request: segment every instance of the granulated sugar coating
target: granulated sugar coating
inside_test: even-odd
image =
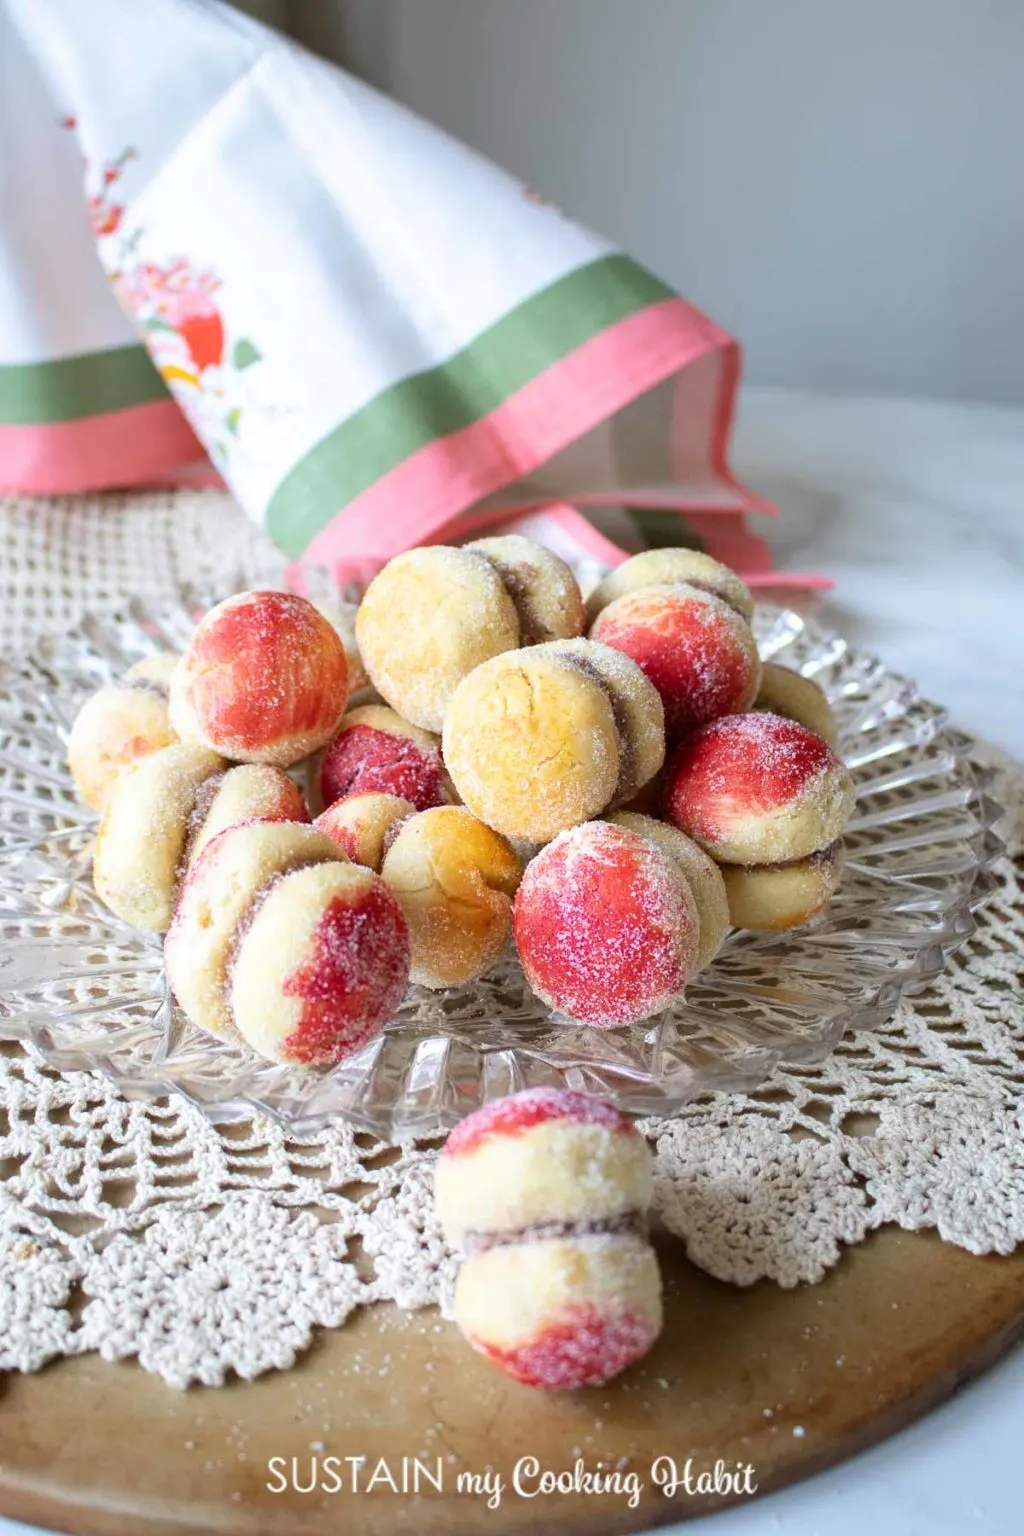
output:
[[[655,1255],[646,1240],[633,1234],[599,1234],[509,1242],[470,1257],[460,1271],[455,1290],[453,1315],[472,1345],[512,1378],[537,1388],[565,1389],[602,1385],[644,1355],[657,1337],[662,1323],[660,1276]]]
[[[406,923],[397,901],[379,877],[359,866],[339,862],[318,864],[289,873],[277,882],[261,902],[235,956],[230,996],[233,1019],[242,1036],[268,1058],[303,1065],[333,1065],[355,1051],[390,1020],[403,998],[409,979],[410,946]]]
[[[377,691],[400,714],[423,729],[440,732],[449,701],[458,684],[476,666],[521,644],[520,626],[514,603],[494,566],[484,555],[470,550],[438,546],[410,550],[390,561],[368,586],[357,616],[356,635],[363,661]]]
[[[371,791],[395,795],[411,802],[418,811],[449,802],[453,797],[436,738],[410,723],[386,706],[364,705],[344,716],[336,738],[326,748],[320,766],[318,780],[321,803],[325,808],[348,795]]]
[[[620,769],[619,735],[612,706],[603,683],[582,671],[556,644],[528,648],[493,658],[464,679],[452,698],[444,728],[443,749],[445,762],[459,795],[474,814],[508,838],[544,842],[562,830],[599,813],[615,795]]]
[[[344,855],[330,838],[313,827],[291,822],[252,822],[227,829],[207,845],[185,878],[164,950],[168,980],[181,1007],[196,1026],[218,1036],[233,1036],[234,1027],[227,995],[230,967],[240,933],[251,917],[261,893],[285,872],[308,864],[344,861]]]
[[[575,1091],[551,1087],[541,1087],[522,1091],[488,1103],[459,1123],[450,1133],[441,1155],[443,1159],[471,1153],[492,1137],[519,1137],[538,1126],[552,1121],[565,1120],[581,1125],[600,1125],[624,1135],[640,1138],[632,1119],[605,1100]]]
[[[805,857],[839,839],[853,805],[853,786],[845,766],[824,740],[797,723],[766,712],[723,718],[693,733],[679,745],[666,770],[664,798],[665,816],[721,862],[744,865],[785,862]]]
[[[749,623],[753,616],[754,602],[750,590],[736,573],[703,552],[684,548],[643,550],[608,573],[591,594],[587,603],[587,622],[592,625],[599,613],[612,602],[630,592],[654,585],[684,583],[701,591],[708,592],[724,601]]]
[[[686,732],[723,715],[748,709],[755,699],[760,681],[760,663],[752,631],[744,618],[720,598],[680,583],[649,586],[622,596],[601,611],[591,629],[591,637],[627,654],[640,666],[661,695],[665,710],[665,731],[670,742],[677,740]]]
[[[520,535],[505,535],[476,540],[466,545],[466,549],[481,553],[494,565],[515,605],[519,619],[522,643],[531,645],[580,635],[583,629],[584,609],[579,587],[570,567],[559,557],[542,545]]]
[[[410,801],[395,795],[369,791],[353,794],[335,802],[317,818],[315,825],[335,841],[348,858],[378,873],[402,822],[416,813],[416,807]]]
[[[68,740],[68,762],[77,791],[84,802],[95,810],[104,810],[119,776],[143,757],[178,740],[170,721],[168,706],[168,681],[178,657],[162,653],[136,663],[121,680],[106,684],[87,700],[74,720]]]
[[[146,756],[116,782],[97,835],[93,864],[93,878],[97,895],[117,916],[137,927],[160,933],[170,924],[192,813],[201,784],[226,770],[224,758],[203,747],[178,742]]]
[[[336,630],[312,603],[299,596],[273,591],[255,591],[238,595],[210,610],[201,620],[171,680],[169,717],[182,740],[200,742],[232,760],[289,766],[321,747],[334,731],[344,711],[348,690],[348,670],[343,644]]]
[[[657,846],[634,832],[602,822],[591,822],[561,834],[529,866],[516,899],[514,925],[518,954],[529,984],[546,1003],[582,1023],[607,1028],[638,1022],[659,1012],[681,993],[695,966],[699,942],[699,918],[689,886],[675,863]]]
[[[611,705],[618,733],[619,755],[619,775],[612,804],[624,804],[657,774],[663,764],[665,753],[664,709],[658,691],[635,662],[621,651],[592,640],[575,639],[550,646],[551,653],[565,658],[580,671],[590,676],[602,686]]]

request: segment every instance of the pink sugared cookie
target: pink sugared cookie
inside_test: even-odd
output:
[[[303,597],[274,591],[253,591],[230,598],[205,614],[171,680],[170,712],[172,722],[182,740],[198,742],[235,761],[260,762],[285,768],[326,744],[344,713],[348,690],[347,663],[341,637],[321,612]]]
[[[754,637],[746,619],[720,597],[680,583],[646,586],[617,598],[600,612],[590,631],[590,637],[625,653],[639,665],[660,693],[665,709],[665,727],[668,740],[675,741],[686,732],[723,715],[748,709],[757,695],[761,669]]]
[[[730,925],[729,905],[722,873],[713,860],[691,839],[675,827],[652,816],[623,811],[609,817],[611,823],[636,833],[657,844],[677,865],[687,882],[696,907],[699,921],[699,942],[693,975],[703,971],[712,961],[724,942]]]
[[[437,1163],[436,1206],[446,1236],[464,1258],[455,1293],[455,1319],[473,1346],[516,1380],[538,1387],[569,1388],[602,1384],[648,1351],[661,1327],[659,1268],[646,1236],[646,1215],[652,1196],[651,1150],[628,1118],[608,1103],[577,1092],[540,1087],[486,1105],[454,1129]]]
[[[399,1005],[409,978],[409,939],[403,915],[384,883],[370,871],[349,862],[333,840],[313,827],[287,822],[253,822],[230,828],[208,844],[188,873],[165,945],[167,974],[176,998],[193,1023],[215,1035],[229,1037],[236,1031],[268,1059],[306,1065],[331,1065],[346,1056],[383,1027]]]
[[[320,800],[325,808],[350,795],[373,792],[397,796],[412,803],[420,811],[450,802],[456,798],[443,763],[438,738],[405,720],[387,705],[359,705],[343,717],[337,734],[324,751],[318,774]]]
[[[719,863],[753,865],[798,860],[840,839],[853,805],[853,784],[843,763],[823,739],[797,723],[764,712],[722,718],[693,733],[679,745],[666,770],[663,805],[668,819],[702,846]]]
[[[680,995],[696,967],[699,944],[699,916],[687,880],[675,862],[653,842],[628,829],[603,822],[589,822],[558,835],[528,866],[515,902],[514,931],[519,958],[529,984],[543,1001],[579,1022],[605,1028],[636,1023],[661,1011]]]
[[[602,1230],[637,1223],[626,1220],[646,1210],[652,1198],[651,1153],[631,1119],[604,1100],[575,1091],[546,1087],[526,1090],[488,1103],[454,1127],[438,1160],[436,1175],[436,1207],[447,1237],[459,1249],[471,1249],[479,1238],[498,1232],[517,1233],[527,1228],[550,1230],[552,1224],[600,1223]]]
[[[416,813],[416,808],[410,801],[394,795],[369,791],[349,795],[335,802],[316,818],[316,827],[333,838],[349,859],[379,873],[385,856],[402,822]]]
[[[84,703],[74,721],[68,740],[68,763],[79,794],[85,803],[96,810],[104,810],[119,776],[141,758],[174,743],[178,739],[170,721],[168,707],[169,678],[178,659],[176,655],[164,654],[146,658],[132,666],[122,679],[104,685]]]
[[[502,1244],[469,1257],[458,1274],[454,1299],[454,1318],[473,1347],[514,1380],[536,1388],[569,1390],[603,1385],[649,1352],[662,1327],[661,1283],[655,1252],[642,1237],[611,1233]]]

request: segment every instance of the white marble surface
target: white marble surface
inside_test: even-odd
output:
[[[930,698],[948,706],[955,722],[1024,758],[1024,411],[897,401],[836,399],[781,391],[751,390],[742,399],[735,458],[738,472],[781,506],[779,520],[765,527],[782,567],[820,570],[838,584],[826,604],[826,620],[896,669],[917,678]],[[1022,1529],[1019,1484],[1020,1405],[1024,1397],[1024,1350],[916,1425],[859,1458],[763,1501],[671,1529],[678,1536],[862,1536],[1014,1536]],[[29,1528],[0,1519],[0,1536],[19,1536]],[[686,1451],[671,1445],[671,1426],[666,1426],[666,1451]]]

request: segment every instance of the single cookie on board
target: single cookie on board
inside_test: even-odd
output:
[[[754,600],[748,587],[734,571],[703,552],[684,548],[664,548],[644,551],[626,560],[607,574],[588,598],[586,608],[587,624],[592,625],[598,614],[612,602],[630,592],[652,585],[682,583],[717,596],[749,622],[754,614]]]
[[[761,668],[754,636],[746,619],[719,597],[682,583],[645,586],[616,599],[601,611],[590,630],[590,637],[624,652],[638,664],[657,689],[664,703],[666,735],[670,743],[692,729],[724,715],[747,710],[754,702],[760,681]]]
[[[440,732],[451,695],[468,672],[490,658],[521,645],[521,628],[515,605],[493,563],[483,553],[443,546],[412,549],[392,559],[369,584],[356,618],[356,636],[362,660],[377,691],[402,717],[425,730]]]
[[[519,959],[529,985],[544,1002],[578,1022],[606,1029],[636,1023],[659,1013],[679,997],[696,968],[700,949],[699,913],[688,882],[677,862],[652,840],[622,826],[594,820],[562,833],[536,856],[527,869],[515,901],[514,930]]]
[[[823,739],[799,724],[764,711],[722,718],[693,733],[678,746],[665,771],[664,806],[666,818],[690,836],[719,863],[746,865],[782,863],[806,857],[840,839],[853,806],[853,785],[846,767]]]
[[[166,653],[145,658],[132,666],[122,678],[104,685],[81,706],[68,737],[68,763],[79,795],[85,803],[95,810],[104,810],[118,777],[142,757],[178,741],[170,720],[168,704],[170,676],[178,660],[177,655]]]
[[[445,806],[423,811],[402,822],[383,860],[382,875],[400,903],[408,924],[412,951],[411,981],[433,989],[463,984],[484,974],[509,946],[512,930],[512,902],[522,874],[521,862],[509,843],[462,806]]]
[[[455,1319],[472,1346],[518,1382],[541,1388],[570,1389],[603,1384],[648,1352],[661,1328],[661,1285],[656,1258],[646,1239],[646,1214],[652,1195],[651,1151],[627,1118],[604,1101],[559,1089],[536,1089],[488,1104],[455,1128],[439,1158],[436,1179],[437,1210],[447,1239],[464,1255],[453,1298]]]
[[[232,760],[288,767],[324,745],[334,732],[344,712],[348,691],[347,663],[341,639],[333,626],[313,604],[296,595],[273,591],[251,591],[226,600],[203,616],[171,680],[170,711],[172,722],[182,740],[200,743]]]

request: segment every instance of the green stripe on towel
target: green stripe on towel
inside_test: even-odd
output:
[[[643,309],[674,296],[674,291],[623,254],[614,254],[578,268],[518,305],[443,364],[396,382],[334,428],[295,465],[276,490],[266,511],[267,532],[291,557],[297,557],[341,509],[402,462],[433,441],[470,426],[488,416],[526,384],[603,331]]]
[[[0,365],[0,425],[36,425],[57,423],[112,412],[120,409],[168,398],[168,391],[143,345],[132,345],[33,364]]]

